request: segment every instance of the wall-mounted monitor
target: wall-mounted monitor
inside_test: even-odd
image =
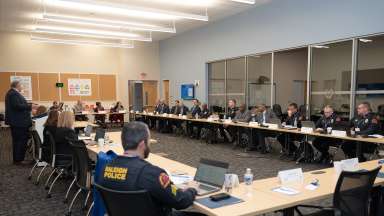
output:
[[[194,84],[182,84],[181,87],[181,98],[184,100],[191,100],[195,98],[195,88]]]

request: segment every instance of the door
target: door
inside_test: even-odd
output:
[[[166,101],[167,104],[169,104],[169,80],[163,80],[163,96]]]
[[[155,107],[156,103],[156,101],[158,98],[158,82],[156,81],[143,81],[143,90],[144,108],[147,109],[149,110],[147,111],[153,111]]]

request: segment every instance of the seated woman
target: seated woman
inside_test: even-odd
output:
[[[46,132],[49,131],[54,137],[56,133],[56,131],[58,120],[59,113],[57,110],[53,110],[49,112],[48,117],[44,125],[43,135],[44,134],[43,144],[42,148],[43,150],[42,154],[43,160],[47,160],[46,159],[48,155],[48,158],[51,153],[49,148],[48,147],[49,138],[47,137]]]
[[[124,121],[124,114],[120,114],[119,111],[123,111],[124,109],[124,108],[121,103],[122,102],[118,101],[115,106],[111,109],[111,113],[109,117],[110,122],[115,123],[122,123],[123,125]]]
[[[78,136],[75,131],[74,128],[74,116],[72,112],[68,111],[65,111],[59,114],[56,132],[54,138],[55,138],[56,146],[56,154],[72,155],[71,149],[67,140],[78,140]]]

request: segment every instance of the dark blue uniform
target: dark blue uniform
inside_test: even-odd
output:
[[[317,150],[318,149],[322,154],[320,160],[329,160],[329,155],[328,151],[330,145],[337,143],[337,140],[335,139],[330,138],[326,137],[317,137],[313,140],[313,144]],[[334,128],[338,126],[341,122],[341,120],[336,114],[332,114],[331,116],[327,118],[327,117],[323,115],[316,123],[316,128],[320,128],[324,131],[326,132],[328,127]]]
[[[178,189],[173,184],[164,170],[138,157],[119,156],[104,167],[98,181],[102,186],[113,189],[118,190],[126,191],[147,190],[151,196],[159,216],[167,216],[172,214],[172,209],[185,209],[192,205],[197,193],[195,189],[190,189],[184,190]]]
[[[350,121],[350,127],[354,130],[356,135],[360,135],[362,136],[376,134],[380,133],[380,127],[379,122],[376,115],[373,113],[369,113],[363,116],[358,116],[354,118]],[[345,154],[349,157],[355,157],[356,155],[356,142],[352,141],[344,141],[342,147],[343,150]],[[362,152],[365,153],[372,153],[377,145],[370,143],[362,143]],[[363,161],[366,159],[361,157],[359,161]]]
[[[279,142],[282,146],[284,150],[284,148],[287,142],[289,153],[291,154],[295,152],[297,148],[293,142],[293,141],[298,140],[302,140],[303,136],[302,135],[294,134],[279,134],[277,138]],[[291,115],[293,116],[288,116],[285,122],[286,125],[295,126],[299,128],[301,128],[301,121],[302,121],[304,117],[298,112],[295,113]],[[295,124],[296,121],[296,126]]]

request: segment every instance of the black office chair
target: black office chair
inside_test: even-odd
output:
[[[34,151],[33,152],[33,158],[35,161],[35,163],[30,172],[29,177],[28,175],[28,180],[31,180],[32,178],[33,173],[36,168],[37,167],[39,163],[43,162],[42,159],[42,143],[39,135],[37,131],[36,130],[32,130],[31,132],[33,143],[33,147]]]
[[[83,205],[83,209],[86,208],[91,191],[92,179],[92,174],[93,170],[92,166],[92,162],[88,155],[88,152],[84,142],[81,140],[68,140],[69,143],[72,149],[73,155],[73,162],[75,169],[75,177],[76,185],[79,189],[75,194],[70,204],[68,211],[66,215],[71,215],[73,206],[78,196],[82,192],[87,192],[86,198]]]
[[[37,177],[36,181],[34,182],[36,186],[37,184],[38,186],[41,177],[44,172],[46,169],[48,167],[52,165],[53,158],[51,141],[50,137],[51,135],[49,131],[44,131],[43,135],[44,139],[44,141],[42,149],[42,157],[45,163],[38,176]]]
[[[336,186],[333,199],[333,207],[323,207],[307,205],[300,205],[297,207],[316,208],[321,210],[309,215],[314,216],[369,216],[369,202],[372,188],[375,180],[378,173],[381,168],[381,166],[369,171],[362,171],[350,172],[344,171],[341,173]],[[297,213],[301,216],[304,215],[296,208]]]
[[[50,164],[52,168],[53,168],[49,176],[46,181],[45,185],[45,189],[48,189],[47,198],[51,198],[51,192],[57,180],[68,170],[72,165],[72,157],[71,155],[61,154],[57,154],[56,151],[56,143],[54,139],[52,134],[48,131],[46,131],[47,138],[49,139],[47,144],[49,145],[49,149],[51,153],[51,158],[50,156],[51,162]],[[50,185],[50,181],[51,179],[54,174],[56,174],[56,176]]]
[[[97,191],[99,192],[101,196],[107,212],[109,216],[124,216],[131,215],[150,216],[154,216],[158,215],[149,193],[145,190],[133,191],[119,191],[107,188],[97,184],[94,184]]]
[[[272,106],[272,110],[279,119],[282,120],[282,109],[280,105],[279,104],[275,104]]]

